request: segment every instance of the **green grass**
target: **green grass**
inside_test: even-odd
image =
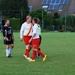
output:
[[[10,59],[5,57],[5,47],[3,43],[3,39],[1,33],[0,36],[0,75],[75,75],[75,33],[43,33],[42,36],[43,38],[41,46],[42,51],[47,55],[47,59],[46,62],[42,62],[42,58],[40,58],[36,59],[36,62],[32,63],[31,63],[24,59],[26,58],[23,57],[24,49],[25,51],[25,47],[23,43],[24,42],[20,42],[19,37],[19,33],[14,33],[15,37],[15,47],[12,54],[13,57],[11,58]],[[31,56],[31,53],[30,54]]]

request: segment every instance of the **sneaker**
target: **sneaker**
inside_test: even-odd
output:
[[[31,60],[33,59],[29,60],[29,62],[35,62],[35,60]]]
[[[26,56],[27,55],[23,55],[28,61],[32,59],[31,58]]]
[[[10,53],[9,55],[10,59],[12,57]]]
[[[22,55],[26,58],[27,60],[27,56],[26,55]]]
[[[28,61],[32,60],[29,56],[27,59]]]
[[[45,55],[44,59],[43,57],[43,62],[46,60],[47,56]]]
[[[6,56],[6,58],[12,58],[10,56]]]
[[[37,53],[35,58],[39,58],[41,56],[39,55]]]

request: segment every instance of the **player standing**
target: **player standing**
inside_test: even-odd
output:
[[[6,46],[6,57],[10,58],[11,56],[12,58],[11,54],[12,50],[14,47],[14,38],[12,28],[9,26],[10,22],[11,21],[7,20],[6,19],[5,24],[2,29],[4,39],[4,43]]]
[[[23,23],[20,30],[20,40],[23,41],[23,39],[26,46],[26,48],[24,56],[27,60],[30,60],[29,54],[30,50],[29,48],[30,46],[29,41],[32,35],[32,26],[33,26],[31,22],[31,16],[27,16],[26,18],[26,22]]]
[[[37,17],[38,21],[38,25],[39,33],[40,43],[38,44],[41,45],[42,38],[41,35],[41,27],[39,23],[40,21]],[[37,59],[40,55],[41,54],[36,54]],[[38,50],[41,50],[40,47],[40,45],[39,47]]]
[[[46,59],[46,55],[44,55],[39,49],[38,51],[40,41],[39,36],[39,31],[38,26],[37,22],[38,24],[38,19],[34,18],[32,21],[33,25],[34,23],[33,30],[33,31],[31,39],[29,41],[30,44],[32,42],[33,53],[32,54],[32,60],[31,58],[30,62],[35,62],[35,57],[36,53],[40,54],[43,58],[43,61],[47,60]]]

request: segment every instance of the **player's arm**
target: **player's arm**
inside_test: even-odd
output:
[[[33,34],[30,40],[29,41],[30,44],[32,40],[35,36],[37,31],[36,32],[37,29],[34,25],[33,30]]]
[[[24,29],[24,25],[22,25],[20,31],[20,40],[23,41],[23,35]]]
[[[14,41],[14,37],[12,27],[11,30],[12,38]]]
[[[14,40],[14,35],[12,35],[12,39]]]
[[[34,33],[29,41],[30,44],[31,42],[34,37],[35,37],[36,33]]]
[[[6,32],[3,26],[2,30],[4,39],[6,39],[8,42],[9,40],[7,37],[7,30]]]

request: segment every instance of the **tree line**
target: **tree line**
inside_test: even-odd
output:
[[[54,15],[52,15],[46,11],[42,10],[43,9],[36,9],[38,10],[31,11],[29,14],[33,17],[38,17],[40,19],[40,23],[42,26],[42,13],[43,15],[43,23],[44,21],[43,26],[44,26],[43,29],[49,31],[57,31],[61,32],[68,31],[74,32],[75,30],[75,16],[68,14],[66,14],[62,16],[60,15],[56,12],[55,11]],[[43,13],[41,12],[43,11]]]
[[[32,17],[36,17],[40,19],[40,25],[41,25],[43,31],[45,30],[45,31],[59,31],[62,32],[65,31],[65,28],[66,28],[66,31],[72,31],[72,32],[75,31],[75,16],[66,14],[66,15],[62,16],[58,14],[57,12],[56,13],[54,13],[54,15],[51,15],[49,12],[43,10],[43,9],[37,9],[30,12],[29,12],[29,8],[28,8],[28,1],[27,0],[23,0],[21,1],[21,0],[2,0],[0,1],[0,14],[7,17],[7,18],[20,18],[18,19],[19,20],[18,23],[19,23],[19,21],[21,21],[22,24],[25,21],[25,18],[27,15],[31,15]],[[15,22],[12,22],[12,24],[14,26],[15,24],[13,24],[13,23],[15,23]],[[21,24],[18,24],[19,26],[20,27]],[[19,29],[19,28],[16,28],[16,29]],[[1,11],[3,12],[1,13]],[[17,25],[16,27],[18,27]],[[15,28],[15,27],[12,27]],[[12,21],[12,19],[11,20]],[[20,20],[19,19],[20,19]],[[15,20],[16,21],[16,20]]]

